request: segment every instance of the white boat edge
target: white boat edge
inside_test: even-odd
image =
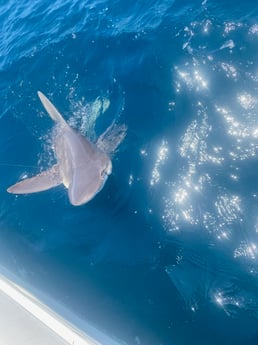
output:
[[[99,330],[95,328],[96,340],[76,327],[39,300],[28,291],[23,288],[15,282],[12,281],[1,273],[0,274],[0,291],[13,301],[23,308],[37,319],[41,323],[43,324],[68,344],[75,345],[121,345],[121,343],[115,340]],[[88,325],[92,328],[94,327]]]

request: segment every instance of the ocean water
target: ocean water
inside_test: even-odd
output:
[[[8,0],[0,4],[1,39],[0,44],[0,87],[1,103],[0,126],[0,264],[10,270],[22,281],[35,289],[39,295],[58,310],[70,310],[78,319],[65,315],[83,328],[86,321],[126,344],[147,345],[257,344],[258,338],[258,33],[258,6],[255,1],[185,0],[128,1],[122,0],[88,0],[20,1]],[[31,176],[45,169],[54,161],[50,138],[53,125],[37,97],[37,90],[44,92],[58,108],[68,122],[78,130],[94,137],[91,129],[94,125],[98,136],[114,121],[127,126],[127,135],[113,158],[113,172],[100,193],[90,202],[80,207],[71,206],[63,186],[41,193],[17,196],[6,193],[6,188],[25,176]]]

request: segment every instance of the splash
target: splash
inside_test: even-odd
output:
[[[93,140],[96,140],[95,126],[96,122],[100,115],[104,114],[110,106],[110,101],[107,97],[102,98],[98,97],[92,102],[86,103],[85,99],[77,101],[71,101],[72,117],[68,120],[69,126],[76,128],[80,131],[82,135],[86,135]]]

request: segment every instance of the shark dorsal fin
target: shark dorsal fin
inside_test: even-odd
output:
[[[62,116],[52,103],[50,101],[42,92],[38,91],[38,95],[44,107],[50,116],[54,121],[59,123],[63,125],[63,126],[67,126],[67,124],[63,117]]]

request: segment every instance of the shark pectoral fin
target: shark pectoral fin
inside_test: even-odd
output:
[[[66,122],[62,116],[52,103],[50,101],[42,92],[38,91],[38,95],[44,107],[50,116],[54,121],[59,123],[63,125],[64,126],[68,126]]]
[[[54,165],[54,166],[47,170],[33,177],[26,179],[23,180],[13,185],[7,189],[8,192],[14,194],[26,194],[44,191],[59,185],[62,183],[62,178],[60,174],[58,165]]]

